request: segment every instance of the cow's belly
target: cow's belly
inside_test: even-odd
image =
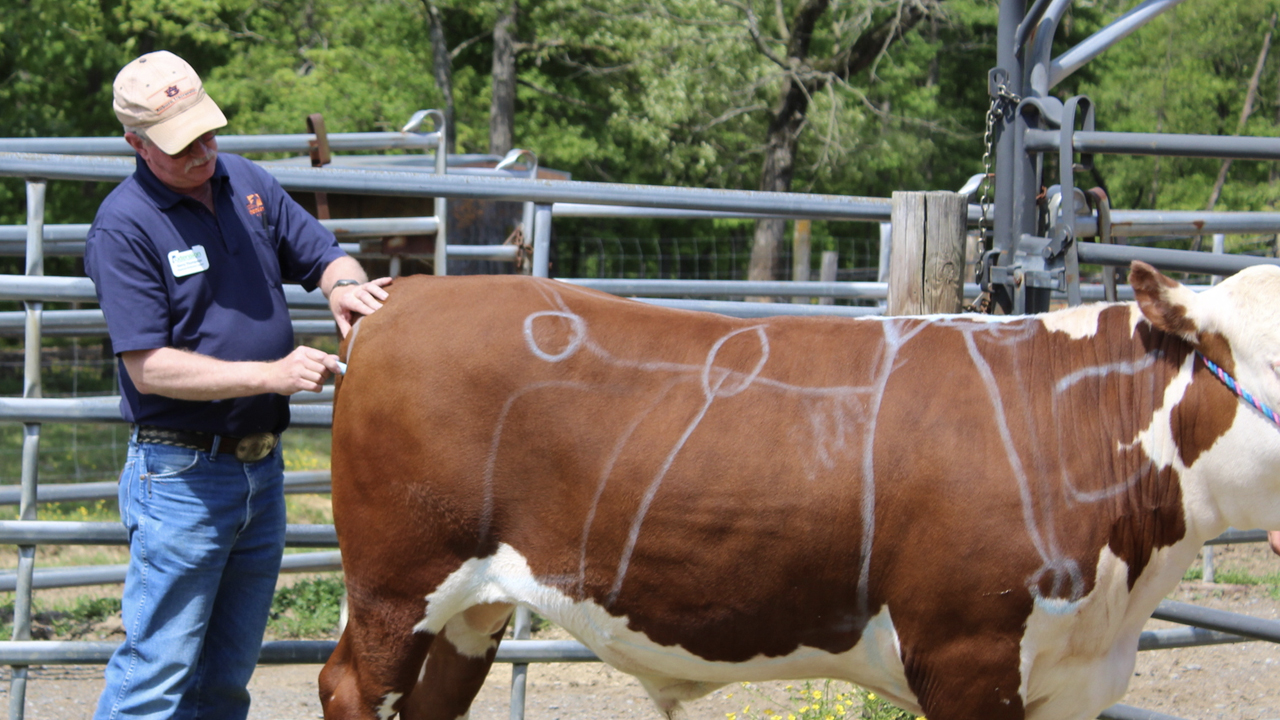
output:
[[[744,662],[713,662],[694,655],[681,647],[662,645],[627,627],[628,618],[611,615],[593,600],[575,601],[557,588],[539,581],[531,572],[526,559],[515,549],[503,543],[492,557],[468,560],[427,597],[427,613],[415,630],[438,633],[451,618],[471,606],[490,603],[526,605],[569,632],[611,666],[638,677],[661,707],[702,695],[731,682],[823,678],[843,679],[874,690],[902,707],[919,712],[915,696],[908,687],[901,660],[899,640],[887,607],[871,619],[857,644],[848,651],[837,654],[802,646],[786,656],[754,658]]]

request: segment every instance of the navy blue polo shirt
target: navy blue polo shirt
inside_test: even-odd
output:
[[[268,172],[238,156],[219,153],[211,182],[216,215],[195,199],[170,190],[158,180],[140,156],[134,174],[113,190],[102,204],[87,237],[84,268],[94,282],[117,358],[123,352],[171,347],[230,361],[272,361],[286,356],[295,346],[282,283],[289,280],[314,290],[327,264],[344,255],[332,234],[288,196]],[[272,394],[215,401],[186,401],[139,393],[120,359],[119,368],[122,413],[128,422],[232,435],[283,430],[289,422],[288,397]]]

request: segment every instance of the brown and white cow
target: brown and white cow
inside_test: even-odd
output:
[[[319,682],[327,719],[465,717],[514,606],[526,605],[569,631],[610,664],[637,677],[664,713],[729,682],[824,677],[850,680],[932,720],[1091,719],[1125,692],[1143,623],[1207,540],[1228,527],[1280,527],[1280,430],[1206,371],[1197,349],[1267,403],[1280,404],[1280,267],[1254,267],[1199,295],[1138,263],[1130,274],[1138,303],[1087,306],[1034,317],[953,316],[851,320],[785,317],[748,320],[659,308],[547,280],[520,277],[397,279],[387,305],[354,332],[334,414],[333,501],[349,593],[350,621]]]

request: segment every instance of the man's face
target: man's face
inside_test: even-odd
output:
[[[216,131],[211,131],[199,137],[176,155],[168,155],[155,145],[133,133],[126,133],[126,139],[162,183],[179,193],[188,193],[207,183],[215,171],[217,150]]]

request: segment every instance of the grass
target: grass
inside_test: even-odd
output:
[[[807,681],[800,686],[787,685],[788,698],[784,701],[778,701],[762,693],[752,683],[741,683],[746,701],[741,711],[726,713],[726,720],[926,720],[920,716],[897,707],[870,691],[847,683],[826,680],[822,681]]]
[[[34,608],[32,616],[32,637],[37,640],[52,639],[76,639],[85,637],[101,622],[120,613],[121,607],[120,599],[113,597],[81,596],[64,603],[55,603],[46,608]],[[9,639],[13,636],[14,601],[12,596],[0,603],[0,638]]]
[[[337,577],[322,576],[317,578],[305,579],[278,590],[274,597],[268,629],[270,635],[282,638],[320,638],[332,636],[338,627],[341,599],[345,590],[343,581]]]
[[[1239,569],[1227,567],[1220,567],[1215,570],[1214,577],[1215,583],[1229,585],[1262,586],[1272,599],[1280,601],[1280,571],[1257,575]],[[1199,581],[1203,579],[1203,566],[1198,563],[1189,568],[1183,575],[1183,581]]]

